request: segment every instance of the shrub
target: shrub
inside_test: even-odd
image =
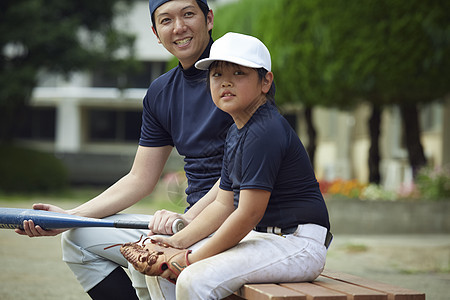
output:
[[[364,200],[388,200],[392,201],[397,199],[397,194],[393,191],[389,191],[384,189],[379,185],[374,184],[370,184],[362,191],[361,195],[361,199]]]
[[[9,145],[0,145],[0,191],[7,193],[51,192],[64,189],[67,185],[68,181],[67,176],[67,172],[61,161],[54,156],[50,154],[37,151]]]
[[[447,167],[437,168],[422,168],[418,173],[416,179],[416,184],[423,198],[433,200],[450,199],[450,168],[448,165]]]

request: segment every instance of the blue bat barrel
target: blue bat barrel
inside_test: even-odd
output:
[[[13,229],[18,228],[23,229],[23,220],[33,220],[34,224],[39,226],[46,230],[53,229],[88,227],[117,227],[124,228],[147,229],[148,225],[148,222],[142,221],[116,221],[92,218],[83,217],[60,213],[39,210],[12,208],[4,208],[0,207],[0,228],[7,229]]]

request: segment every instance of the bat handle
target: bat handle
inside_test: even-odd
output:
[[[148,229],[148,222],[146,221],[131,221],[119,220],[114,222],[114,227],[119,228],[140,229]],[[181,219],[177,219],[173,222],[172,226],[172,230],[174,234],[181,230],[185,227],[184,221]]]
[[[147,221],[129,221],[119,220],[114,222],[114,227],[121,228],[140,229],[148,229],[148,226],[149,222]]]
[[[178,232],[184,228],[185,226],[184,221],[181,219],[177,219],[173,222],[172,226],[172,230],[174,234]]]

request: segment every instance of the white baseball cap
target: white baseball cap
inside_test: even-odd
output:
[[[195,67],[202,70],[207,70],[214,61],[225,61],[252,68],[263,68],[271,72],[271,60],[270,53],[266,46],[258,39],[252,36],[230,32],[215,41],[211,47],[209,58],[202,59],[195,63]]]

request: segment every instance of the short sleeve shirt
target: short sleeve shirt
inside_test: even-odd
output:
[[[192,68],[184,71],[180,65],[161,76],[151,84],[143,101],[143,119],[139,144],[146,147],[157,147],[170,145],[175,147],[180,155],[184,156],[185,165],[184,169],[188,180],[188,187],[186,191],[188,204],[192,205],[211,188],[220,176],[225,137],[232,120],[230,116],[217,108],[214,104],[207,88],[206,78],[207,72]],[[200,59],[209,55],[210,43]]]
[[[271,192],[268,206],[264,215],[258,226],[275,226],[283,228],[309,223],[317,224],[330,229],[327,209],[307,153],[295,132],[273,104],[266,103],[259,108],[245,126],[239,129],[234,124],[230,128],[226,140],[221,179],[220,188],[234,192],[235,206],[238,207],[240,191],[244,189],[259,189]]]

